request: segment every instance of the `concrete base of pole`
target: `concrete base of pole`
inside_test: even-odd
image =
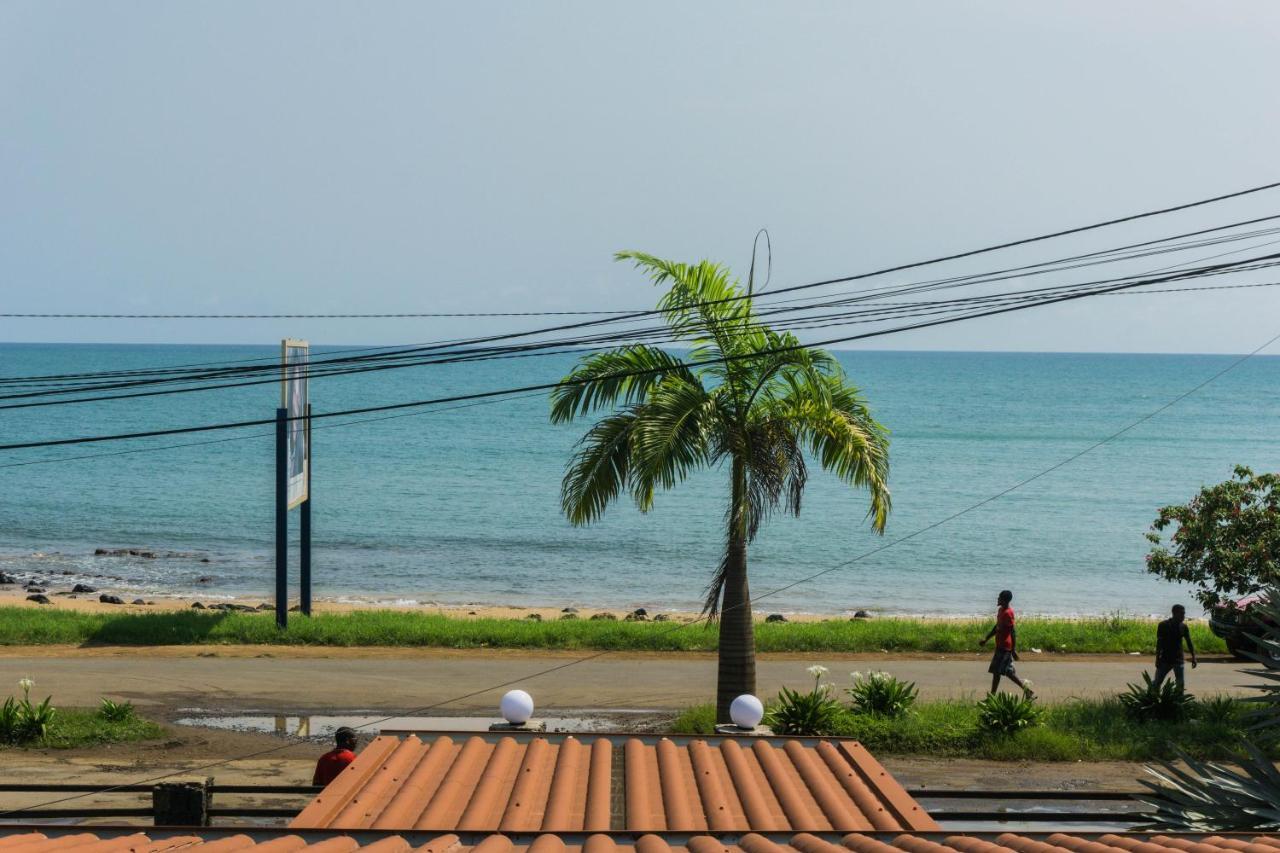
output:
[[[494,723],[489,726],[489,731],[494,732],[517,733],[531,733],[546,732],[547,728],[545,721],[534,720],[530,720],[521,724],[505,722],[500,722]]]
[[[715,734],[722,736],[761,737],[770,737],[774,736],[773,730],[767,726],[762,725],[749,729],[740,727],[731,723],[729,724],[717,724],[715,728]]]

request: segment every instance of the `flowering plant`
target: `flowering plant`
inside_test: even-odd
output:
[[[781,689],[778,697],[766,714],[765,721],[777,734],[812,736],[826,735],[831,733],[842,710],[840,704],[831,696],[832,690],[831,685],[822,683],[822,679],[829,671],[825,666],[815,665],[805,670],[815,679],[813,688],[805,693],[785,687]]]
[[[917,699],[918,691],[914,682],[905,682],[886,672],[878,671],[851,673],[852,685],[847,691],[856,710],[863,713],[874,714],[890,717],[899,717],[905,715]]]
[[[32,679],[25,677],[18,681],[18,686],[24,696],[20,701],[10,695],[0,707],[0,743],[22,743],[44,739],[57,711],[51,706],[51,697],[47,697],[42,703],[32,704],[30,697],[30,689],[35,685]]]

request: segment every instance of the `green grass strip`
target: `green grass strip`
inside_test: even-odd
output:
[[[417,612],[372,610],[304,617],[292,614],[286,631],[277,630],[272,614],[185,611],[90,613],[64,610],[0,607],[0,645],[90,644],[115,645],[266,644],[293,645],[647,651],[713,651],[717,645],[717,629],[700,624],[683,626],[670,622],[630,622],[584,619],[547,621],[463,618]],[[758,624],[755,632],[759,652],[967,652],[977,650],[977,641],[991,625],[989,620],[922,620],[889,618]],[[1025,618],[1019,621],[1019,642],[1022,649],[1040,648],[1043,652],[1154,654],[1155,623],[1147,620],[1111,617],[1088,619]],[[1209,653],[1226,651],[1222,641],[1212,635],[1204,624],[1194,623],[1190,628],[1198,651]]]
[[[907,716],[895,719],[844,711],[833,735],[855,738],[876,755],[951,757],[1012,761],[1088,761],[1111,760],[1139,761],[1174,758],[1173,744],[1200,759],[1229,760],[1242,758],[1243,723],[1193,719],[1180,723],[1131,721],[1115,699],[1073,701],[1046,706],[1043,724],[1009,735],[990,734],[979,729],[977,702],[949,701],[919,703]],[[714,731],[714,705],[706,704],[687,709],[673,722],[672,731],[684,734],[708,734]],[[1271,744],[1272,755],[1280,755],[1276,742]]]

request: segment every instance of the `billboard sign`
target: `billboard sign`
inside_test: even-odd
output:
[[[309,432],[306,418],[308,407],[309,344],[305,341],[286,339],[282,343],[282,406],[287,412],[288,421],[287,434],[287,508],[292,509],[308,499]]]

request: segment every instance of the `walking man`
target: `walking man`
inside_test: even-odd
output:
[[[998,594],[996,623],[978,645],[983,646],[994,636],[996,638],[995,649],[988,671],[992,676],[990,694],[997,692],[1002,676],[1007,677],[1023,690],[1027,698],[1035,698],[1030,683],[1019,678],[1014,667],[1014,661],[1019,660],[1016,648],[1016,636],[1014,611],[1010,605],[1013,595],[1010,590],[1003,590]]]
[[[1177,604],[1172,607],[1172,617],[1160,622],[1157,627],[1155,673],[1154,684],[1159,687],[1172,670],[1179,691],[1185,688],[1183,641],[1190,656],[1192,669],[1197,667],[1196,655],[1185,619],[1185,609],[1183,605]]]

